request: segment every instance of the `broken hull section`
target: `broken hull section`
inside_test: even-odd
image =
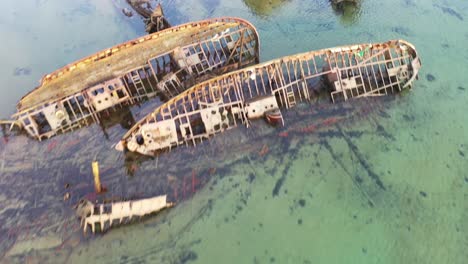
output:
[[[241,19],[226,17],[185,24],[124,43],[78,61],[43,77],[41,85],[22,98],[17,107],[18,111],[12,119],[18,122],[29,135],[40,140],[49,138],[59,133],[71,131],[94,122],[101,123],[101,112],[139,103],[153,97],[171,98],[198,83],[212,77],[257,63],[259,59],[259,43],[257,31],[250,23]]]
[[[97,229],[98,225],[101,232],[109,228],[117,224],[119,225],[131,222],[135,218],[140,218],[160,211],[166,208],[173,207],[172,203],[167,202],[167,196],[165,195],[155,197],[131,201],[118,202],[94,205],[94,204],[86,200],[81,200],[77,207],[77,214],[81,219],[81,223],[85,234],[89,225],[93,233],[95,233]]]
[[[403,40],[394,40],[383,43],[354,45],[320,50],[286,57],[246,68],[217,77],[197,85],[170,100],[141,120],[127,133],[116,147],[119,151],[125,149],[145,155],[156,155],[162,150],[169,149],[182,144],[194,145],[216,134],[241,124],[249,126],[250,120],[263,117],[283,122],[279,109],[288,109],[303,101],[309,101],[319,89],[326,88],[332,102],[343,101],[353,98],[393,94],[411,86],[421,66],[419,57],[413,45]]]

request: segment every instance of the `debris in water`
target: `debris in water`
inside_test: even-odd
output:
[[[172,26],[170,24],[165,18],[164,13],[162,9],[161,4],[158,4],[154,10],[151,10],[151,6],[148,1],[136,0],[127,0],[127,2],[137,13],[143,17],[146,27],[146,32],[150,34],[166,29]]]
[[[453,9],[449,7],[447,7],[441,6],[437,4],[433,4],[434,7],[441,9],[443,13],[447,14],[456,18],[460,20],[461,21],[465,20],[464,19],[462,15]]]

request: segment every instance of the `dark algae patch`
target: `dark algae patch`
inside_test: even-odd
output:
[[[407,28],[399,26],[398,27],[394,27],[393,26],[392,31],[400,35],[408,37],[411,36],[411,31]]]
[[[464,19],[462,15],[453,9],[449,7],[439,6],[441,5],[435,4],[433,6],[440,9],[445,14],[447,14],[460,20],[461,21],[465,20]]]
[[[465,157],[465,153],[463,151],[459,150],[459,155],[463,157]]]
[[[179,262],[180,264],[184,264],[197,260],[198,256],[195,251],[185,251],[187,252],[183,252],[179,257]]]
[[[333,158],[335,162],[339,164],[342,169],[343,169],[353,182],[356,187],[361,192],[362,196],[366,198],[370,207],[374,207],[374,203],[373,202],[370,198],[365,190],[360,184],[354,177],[341,160],[340,158],[334,151],[330,144],[325,140],[321,140],[319,144],[327,150],[328,150],[330,154]]]
[[[255,180],[255,175],[252,173],[250,173],[248,177],[248,182],[251,183]]]
[[[272,192],[272,196],[274,197],[278,195],[281,188],[284,182],[285,178],[284,174],[283,176],[279,178],[276,182],[276,183]]]
[[[432,82],[436,80],[435,76],[431,74],[427,74],[426,77],[426,79],[430,82]]]
[[[384,137],[390,140],[395,141],[395,137],[386,131],[384,127],[382,125],[378,124],[377,127],[377,132],[379,135]]]
[[[301,207],[304,207],[306,205],[306,201],[304,199],[300,199],[298,202]]]
[[[382,181],[378,175],[372,170],[370,164],[366,161],[365,157],[361,154],[358,148],[350,139],[344,132],[340,127],[339,129],[343,136],[343,138],[352,152],[358,160],[361,165],[365,171],[366,171],[370,178],[372,178],[377,185],[381,190],[386,190],[386,189]]]
[[[283,172],[282,170],[282,175],[276,182],[274,188],[272,192],[272,196],[274,197],[278,195],[283,185],[290,168],[291,168],[292,164],[292,163],[290,160],[285,166]]]
[[[14,69],[13,74],[15,76],[20,76],[24,75],[22,76],[30,75],[32,71],[30,68],[26,67],[18,67]]]

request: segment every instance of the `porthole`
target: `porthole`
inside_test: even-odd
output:
[[[142,135],[137,135],[136,137],[136,141],[139,146],[140,144],[140,146],[144,144],[144,139]]]

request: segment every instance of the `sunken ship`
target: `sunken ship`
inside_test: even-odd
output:
[[[318,89],[325,91],[333,103],[359,97],[380,96],[397,93],[410,88],[418,75],[421,64],[417,51],[413,45],[403,40],[392,40],[382,43],[351,45],[325,49],[289,56],[252,66],[216,77],[198,84],[171,99],[157,108],[131,128],[116,146],[116,150],[125,150],[151,156],[183,144],[194,145],[208,139],[216,134],[235,127],[240,124],[248,126],[253,119],[264,118],[273,123],[279,122],[285,124],[280,109],[288,109],[303,101],[310,101]]]
[[[40,85],[23,97],[17,105],[17,111],[12,117],[11,123],[18,126],[32,137],[41,140],[94,123],[102,123],[101,112],[139,103],[156,96],[171,98],[198,83],[213,77],[254,64],[259,63],[259,41],[258,34],[254,26],[243,19],[228,17],[222,17],[179,25],[114,46],[69,64],[41,78]]]
[[[85,234],[89,225],[93,234],[97,230],[104,231],[116,225],[121,225],[126,223],[130,223],[133,219],[136,219],[156,213],[167,208],[173,207],[175,203],[167,202],[167,195],[158,196],[144,199],[126,201],[114,202],[98,204],[94,204],[87,200],[80,200],[76,207],[76,214],[81,220],[81,224],[83,227],[83,231]]]

